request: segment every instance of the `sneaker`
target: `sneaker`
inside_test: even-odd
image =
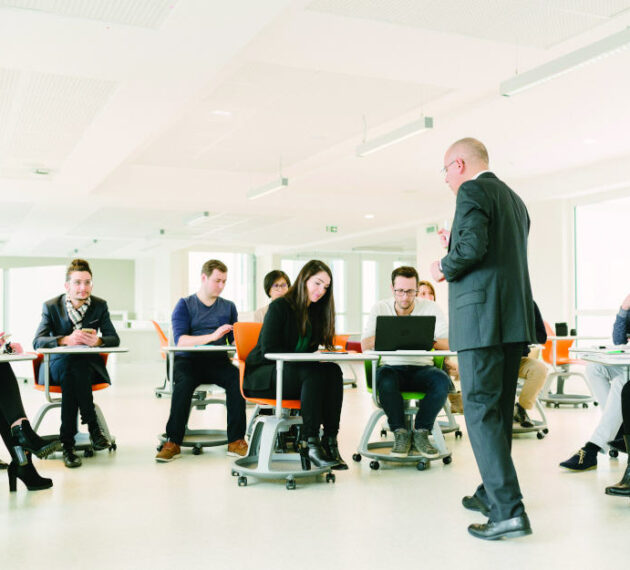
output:
[[[514,417],[513,421],[519,425],[524,428],[530,428],[534,427],[534,423],[528,415],[526,409],[522,407],[519,403],[516,403],[514,409]]]
[[[597,468],[597,452],[588,452],[583,448],[581,448],[567,460],[560,463],[559,466],[575,471],[583,471]]]
[[[155,457],[157,462],[169,462],[181,456],[181,449],[179,445],[171,441],[165,442],[160,450]]]
[[[247,455],[248,449],[248,445],[244,439],[240,439],[233,442],[229,443],[227,449],[227,455],[231,456],[240,457]]]
[[[413,449],[423,456],[430,459],[437,458],[440,456],[440,452],[429,442],[429,430],[425,429],[420,429],[418,430],[414,430],[413,435]]]
[[[390,455],[396,457],[404,457],[408,456],[411,446],[411,438],[410,434],[405,428],[399,428],[394,431],[394,444],[390,452]]]

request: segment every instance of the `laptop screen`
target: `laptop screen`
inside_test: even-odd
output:
[[[433,349],[436,317],[432,316],[378,316],[376,320],[375,345],[375,350],[380,351],[411,350],[429,350]]]

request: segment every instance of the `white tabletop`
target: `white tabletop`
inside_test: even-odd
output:
[[[37,355],[32,353],[12,354],[4,353],[0,353],[0,362],[30,361],[37,359]]]
[[[162,352],[225,352],[236,351],[236,347],[233,345],[229,345],[203,345],[187,346],[185,347],[169,345],[169,346],[161,347]]]
[[[559,340],[572,340],[576,341],[587,340],[606,340],[611,337],[595,336],[588,336],[578,335],[572,336],[568,335],[566,336],[548,335],[547,339],[552,341]]]
[[[361,353],[329,352],[315,352],[313,353],[266,353],[264,358],[277,361],[299,361],[303,362],[314,361],[344,362],[351,361],[356,361],[377,360],[378,356],[373,354]]]
[[[368,350],[370,351],[365,351],[365,354],[369,354],[381,356],[426,356],[424,357],[457,356],[456,352],[448,350],[433,350],[429,351],[423,350],[407,350],[385,351]]]
[[[597,347],[590,347],[582,349],[570,349],[570,352],[576,355],[580,358],[586,361],[614,365],[630,365],[630,346],[626,345],[620,345],[601,348]]]
[[[45,355],[50,354],[57,354],[61,353],[66,354],[88,354],[111,353],[124,353],[128,352],[128,349],[124,347],[111,347],[99,346],[95,347],[83,346],[59,346],[54,348],[44,348],[36,349],[37,352]]]

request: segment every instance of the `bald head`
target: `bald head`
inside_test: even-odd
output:
[[[455,194],[462,183],[472,179],[480,172],[489,169],[489,161],[487,149],[479,140],[472,138],[464,138],[453,143],[445,153],[444,164],[445,180]]]
[[[484,144],[478,140],[470,137],[461,139],[452,144],[447,153],[448,154],[458,158],[462,158],[472,167],[478,167],[483,170],[487,169],[489,165],[489,159],[487,150]]]

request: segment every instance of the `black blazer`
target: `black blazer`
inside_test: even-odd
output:
[[[53,348],[58,346],[58,341],[61,337],[70,335],[74,330],[65,305],[65,293],[45,302],[42,311],[42,319],[35,334],[33,346],[36,350],[40,348]],[[114,347],[120,345],[120,340],[111,321],[106,301],[92,295],[90,305],[83,318],[83,328],[92,328],[101,332],[102,346]],[[86,355],[91,361],[99,381],[110,382],[109,375],[101,357],[96,355]],[[51,363],[64,355],[51,354]],[[39,383],[44,383],[42,367],[39,373]]]
[[[265,390],[271,387],[275,371],[275,362],[264,358],[265,353],[278,353],[295,352],[300,335],[297,318],[295,312],[286,299],[281,297],[271,303],[264,319],[258,342],[246,359],[246,371],[244,381],[244,389],[258,391]],[[314,352],[318,347],[318,342],[312,340],[303,352]]]
[[[488,172],[462,184],[457,193],[456,207],[448,253],[441,261],[442,270],[449,285],[449,345],[452,350],[464,350],[519,342],[528,343],[535,342],[534,309],[528,269],[527,244],[530,221],[526,207],[518,195],[492,173]]]

